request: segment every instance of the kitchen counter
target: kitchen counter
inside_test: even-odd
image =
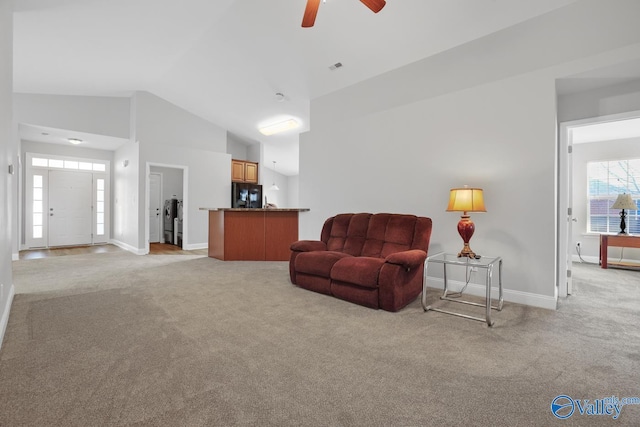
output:
[[[298,212],[308,212],[309,208],[199,208],[209,212],[208,256],[214,258],[222,260],[284,261],[290,260],[290,245],[298,239]]]
[[[260,212],[264,211],[273,212],[305,212],[311,210],[308,208],[200,208],[200,210],[217,211],[243,212],[252,211]]]

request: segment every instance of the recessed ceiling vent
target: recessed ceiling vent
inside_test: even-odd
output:
[[[338,62],[330,66],[329,67],[330,70],[333,71],[337,69],[342,67],[343,65],[342,63]]]

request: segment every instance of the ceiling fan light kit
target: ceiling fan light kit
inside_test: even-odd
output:
[[[306,28],[311,27],[314,25],[320,2],[320,0],[307,0],[307,2],[303,17],[302,23],[302,27]],[[375,13],[378,13],[386,4],[386,0],[360,0],[362,3]]]

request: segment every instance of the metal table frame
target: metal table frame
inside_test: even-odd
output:
[[[491,309],[501,311],[503,307],[502,264],[502,257],[489,257],[483,256],[478,259],[474,259],[466,257],[458,257],[454,254],[448,254],[443,252],[426,258],[424,265],[424,270],[422,300],[422,304],[424,311],[434,311],[448,314],[479,321],[486,322],[488,326],[493,326],[494,322],[491,319]],[[486,278],[485,282],[486,290],[486,299],[485,304],[482,304],[457,298],[450,298],[449,293],[447,277],[447,265],[462,266],[466,268],[470,268],[474,267],[486,269]],[[455,312],[432,307],[431,305],[427,305],[426,297],[427,283],[427,272],[429,263],[439,263],[443,265],[443,269],[444,291],[439,300],[443,300],[476,306],[485,307],[486,311],[485,318],[477,317]],[[493,270],[496,263],[498,266],[498,277],[499,297],[497,306],[492,305],[491,293],[493,278]]]

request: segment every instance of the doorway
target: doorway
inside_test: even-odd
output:
[[[150,253],[151,243],[157,243],[177,246],[177,248],[186,248],[188,244],[188,167],[180,165],[175,165],[155,163],[147,163],[146,170],[146,201],[147,211],[145,228],[146,232],[146,254]],[[175,221],[170,222],[176,229],[165,230],[167,222],[165,218],[165,203],[175,198]],[[159,206],[160,214],[158,220],[159,224],[156,229],[156,210]],[[157,240],[151,238],[157,228],[160,234]],[[160,191],[156,188],[160,179]]]
[[[83,159],[43,154],[26,153],[24,205],[24,244],[21,249],[85,245],[108,242],[109,236],[110,203],[109,198],[109,162],[103,160]]]
[[[49,175],[49,208],[48,212],[49,220],[48,247],[79,245],[87,245],[92,243],[92,175],[88,173],[59,170],[50,170]]]
[[[590,232],[587,225],[588,215],[587,183],[585,158],[595,161],[602,160],[620,160],[626,157],[640,158],[640,148],[629,151],[629,146],[640,147],[638,143],[628,144],[635,138],[640,138],[640,126],[625,126],[640,119],[640,111],[597,117],[587,119],[560,123],[559,147],[558,232],[558,296],[565,297],[573,292],[572,285],[572,263],[578,255],[581,262],[598,264],[599,244],[599,232]],[[592,145],[591,154],[586,157],[579,151],[588,145]],[[597,150],[593,150],[593,144],[597,144]],[[579,157],[576,161],[576,149]],[[621,145],[626,141],[627,145]]]

